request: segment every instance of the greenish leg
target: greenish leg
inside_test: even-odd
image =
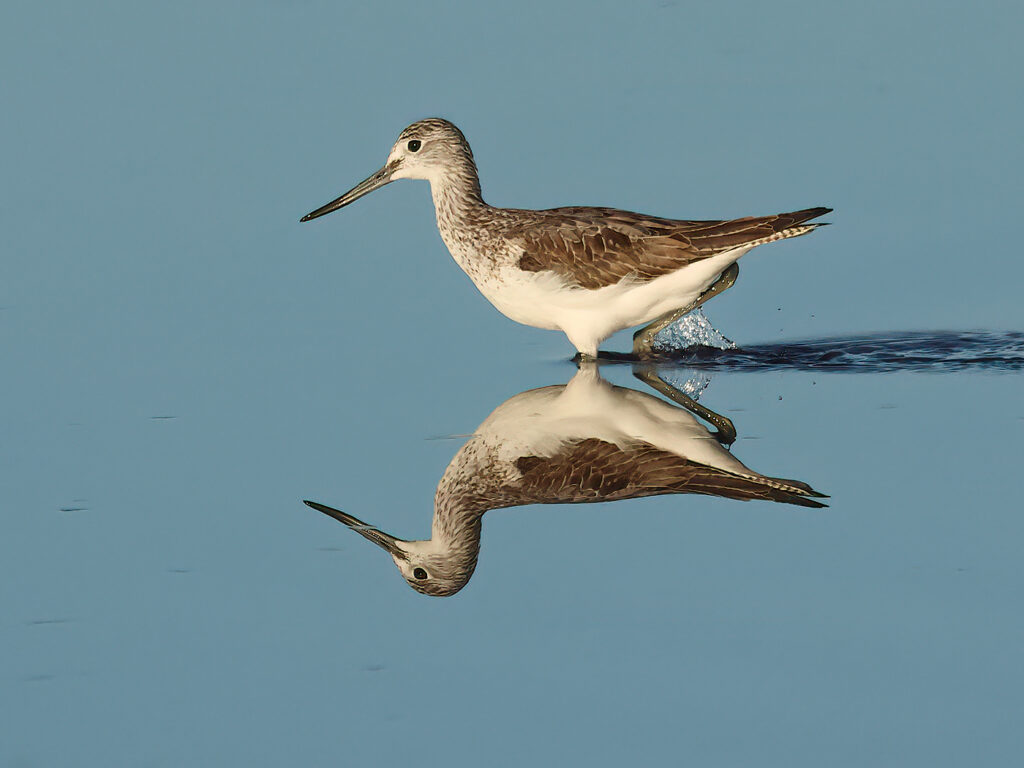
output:
[[[717,432],[714,436],[717,441],[725,446],[729,446],[736,440],[737,434],[734,424],[730,419],[711,410],[702,405],[664,380],[651,368],[634,368],[634,376],[666,397],[702,419],[716,428]]]
[[[737,263],[733,263],[720,275],[716,281],[688,306],[672,311],[661,316],[646,326],[634,333],[634,355],[642,358],[652,356],[654,340],[658,333],[687,314],[698,308],[704,303],[715,296],[723,292],[734,284],[738,276],[739,268]]]

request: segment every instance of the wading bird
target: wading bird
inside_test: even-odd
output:
[[[453,258],[492,304],[512,320],[535,327],[562,330],[584,360],[596,358],[599,344],[618,330],[647,324],[634,334],[634,353],[642,357],[652,355],[656,333],[732,285],[738,274],[737,260],[755,246],[808,233],[821,225],[807,222],[832,210],[823,206],[783,214],[718,221],[690,221],[667,219],[609,208],[573,207],[539,210],[497,208],[484,203],[473,153],[460,129],[444,119],[432,118],[414,123],[402,131],[383,168],[344,194],[300,219],[304,222],[328,214],[399,178],[424,179],[430,182],[439,231]]]

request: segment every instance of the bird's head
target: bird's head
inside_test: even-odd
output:
[[[435,539],[412,541],[397,538],[344,512],[306,499],[305,504],[343,523],[390,554],[395,564],[408,584],[417,591],[432,596],[450,596],[459,591],[470,579],[475,569],[479,545],[478,536],[475,546],[454,546]]]
[[[304,216],[301,221],[308,221],[339,209],[397,179],[426,179],[433,184],[442,183],[453,175],[464,176],[469,184],[478,186],[476,179],[476,169],[471,150],[462,132],[452,122],[439,118],[429,118],[415,122],[402,131],[390,152],[386,163],[382,168],[336,199]]]

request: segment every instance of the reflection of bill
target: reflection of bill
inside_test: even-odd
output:
[[[699,405],[650,371],[637,375],[684,408],[639,391],[611,385],[600,377],[596,364],[584,365],[568,384],[532,390],[514,396],[494,410],[452,460],[439,483],[436,494],[431,539],[418,541],[400,540],[345,513],[312,501],[306,504],[337,519],[389,552],[409,585],[426,594],[444,596],[454,594],[468,582],[475,568],[479,551],[482,515],[488,510],[527,504],[600,502],[667,494],[697,493],[741,500],[759,499],[815,507],[825,506],[815,499],[824,497],[803,482],[764,476],[749,469],[725,448],[736,437],[731,421]],[[713,433],[695,418],[690,409],[717,426]]]

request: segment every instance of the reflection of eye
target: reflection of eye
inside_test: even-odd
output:
[[[413,572],[414,577],[418,580],[423,580],[427,579],[428,575],[426,570],[420,567],[416,567]]]
[[[410,140],[407,145],[408,149],[412,152],[416,152],[420,149],[421,145],[421,140]]]

